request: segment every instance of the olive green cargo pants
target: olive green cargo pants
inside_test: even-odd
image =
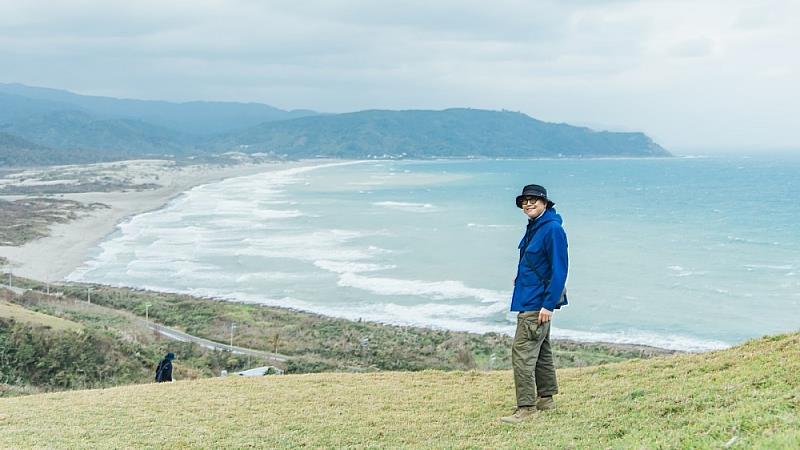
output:
[[[558,392],[554,360],[549,338],[550,334],[550,321],[538,325],[538,312],[526,312],[518,315],[516,331],[512,347],[512,359],[517,403],[517,407],[537,405],[537,396],[551,396]]]

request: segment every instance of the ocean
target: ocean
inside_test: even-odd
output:
[[[640,344],[690,351],[721,349],[761,335],[799,330],[800,320],[800,157],[709,157],[650,159],[376,161],[327,163],[232,179],[193,188],[161,209],[130,218],[96,248],[88,262],[69,276],[69,280],[135,287],[305,310],[338,317],[477,332],[513,333],[515,318],[508,310],[518,255],[517,246],[527,219],[513,203],[523,184],[536,183],[546,186],[568,233],[570,265],[568,284],[570,305],[554,315],[553,338]]]

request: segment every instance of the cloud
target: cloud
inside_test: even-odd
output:
[[[671,48],[670,53],[675,56],[689,58],[700,58],[710,56],[713,52],[714,42],[710,38],[704,37],[696,37],[698,38],[687,39],[676,44]]]
[[[349,111],[367,108],[439,108],[465,106],[518,110],[542,119],[559,122],[609,123],[650,133],[667,147],[769,141],[778,144],[793,139],[778,131],[742,131],[736,139],[724,137],[731,120],[744,120],[735,110],[745,102],[765,110],[777,127],[790,127],[785,117],[797,117],[796,79],[800,63],[789,57],[800,51],[800,36],[791,22],[800,12],[800,3],[770,0],[755,6],[746,0],[656,0],[442,1],[312,0],[302,2],[243,0],[154,1],[87,0],[0,2],[0,81],[64,88],[90,94],[183,101],[199,99],[265,102],[283,108],[309,108],[326,111]]]

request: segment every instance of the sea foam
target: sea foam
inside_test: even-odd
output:
[[[559,211],[565,218],[570,240],[570,306],[556,315],[553,338],[642,344],[684,350],[712,350],[756,336],[797,327],[791,313],[797,305],[798,239],[793,202],[782,204],[783,216],[731,215],[749,197],[737,194],[753,189],[740,177],[759,174],[757,170],[719,178],[720,171],[686,172],[694,166],[715,166],[715,160],[653,161],[542,161],[518,161],[365,163],[351,168],[338,164],[283,170],[199,186],[170,201],[164,208],[131,218],[93,252],[93,257],[71,275],[70,280],[125,285],[300,309],[338,317],[479,332],[513,333],[515,318],[508,310],[519,232],[525,227],[515,207],[504,207],[535,170],[558,197]],[[701,185],[717,183],[719,188],[708,188],[705,209],[680,216],[662,205],[672,200],[672,190],[662,188],[688,176]],[[752,323],[738,320],[756,299],[770,302],[763,319]],[[689,305],[694,316],[691,324],[662,311]],[[615,198],[615,208],[597,213],[595,198]],[[773,187],[784,189],[797,174],[790,166]],[[592,320],[613,302],[614,320]],[[586,184],[558,182],[576,174],[586,180]]]
[[[407,212],[426,213],[436,212],[437,208],[433,204],[427,203],[413,203],[409,202],[387,201],[373,203],[373,205]]]
[[[505,304],[510,297],[510,293],[466,286],[463,282],[454,280],[436,281],[426,281],[379,277],[367,277],[352,273],[344,273],[339,277],[338,286],[352,287],[383,295],[398,295],[426,297],[437,300],[451,300],[467,298],[473,298],[483,302]]]

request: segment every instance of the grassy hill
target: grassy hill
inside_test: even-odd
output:
[[[65,330],[80,331],[84,328],[81,324],[53,316],[30,310],[0,298],[0,318],[4,318],[16,322],[31,324],[57,330]]]
[[[219,448],[375,447],[488,448],[739,448],[788,449],[800,446],[800,333],[758,339],[730,350],[632,361],[602,366],[560,370],[559,408],[520,426],[500,424],[497,417],[510,413],[513,405],[513,382],[509,371],[479,372],[388,372],[361,374],[334,373],[253,378],[208,379],[158,385],[154,384],[0,399],[0,447],[116,448],[157,446]]]

